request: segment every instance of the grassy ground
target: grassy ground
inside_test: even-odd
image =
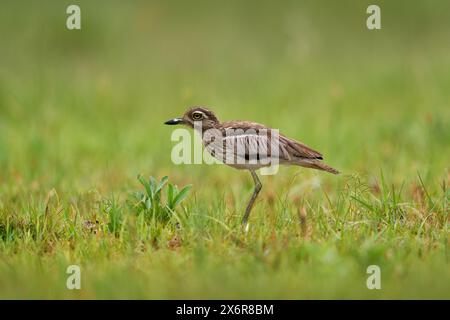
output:
[[[78,1],[82,11],[82,31],[68,31],[65,27],[66,3],[59,1],[23,2],[7,1],[1,4],[0,18],[0,296],[6,298],[450,298],[449,222],[450,90],[450,3],[443,1],[382,1],[382,30],[369,32],[365,26],[367,1],[288,1],[278,4],[259,1],[212,1],[144,2]],[[250,218],[248,234],[238,225],[252,188],[251,175],[223,166],[194,165],[176,166],[170,160],[172,128],[162,125],[164,120],[181,115],[188,105],[209,105],[222,120],[249,119],[273,126],[321,151],[328,163],[344,172],[339,177],[292,167],[282,168],[276,176],[262,177],[263,189]],[[193,184],[190,194],[167,223],[155,221],[130,205],[131,193],[144,190],[136,175],[160,177],[168,175],[171,183],[181,186]],[[81,266],[82,290],[66,289],[66,268],[73,263]],[[366,268],[373,263],[381,268],[382,290],[368,290]]]

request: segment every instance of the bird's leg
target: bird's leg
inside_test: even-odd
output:
[[[246,210],[244,216],[242,220],[242,224],[245,226],[247,223],[249,216],[250,213],[256,199],[262,187],[262,185],[255,171],[251,170],[250,171],[251,173],[255,184],[255,188],[252,196],[246,208]]]

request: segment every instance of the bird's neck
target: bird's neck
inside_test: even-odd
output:
[[[222,131],[223,131],[223,127],[221,123],[219,122],[215,123],[206,125],[202,125],[201,127],[194,126],[194,130],[202,134],[206,131],[212,129],[216,129]]]

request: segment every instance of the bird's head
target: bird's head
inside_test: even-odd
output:
[[[215,115],[212,111],[204,107],[193,107],[188,110],[185,113],[182,117],[169,120],[164,123],[170,125],[183,124],[194,128],[194,123],[201,122],[203,130],[206,130],[211,128],[215,128],[219,123],[219,121]]]

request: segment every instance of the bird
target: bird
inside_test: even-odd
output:
[[[271,128],[259,123],[241,120],[221,122],[209,108],[201,106],[195,106],[190,108],[180,117],[168,120],[163,124],[170,125],[184,125],[194,129],[201,135],[203,145],[213,157],[233,168],[250,171],[255,187],[242,219],[242,224],[246,226],[255,201],[261,191],[262,185],[256,172],[259,168],[268,167],[274,163],[284,165],[293,165],[325,171],[334,174],[339,174],[340,172],[322,162],[323,158],[321,153],[298,141],[284,135]]]

